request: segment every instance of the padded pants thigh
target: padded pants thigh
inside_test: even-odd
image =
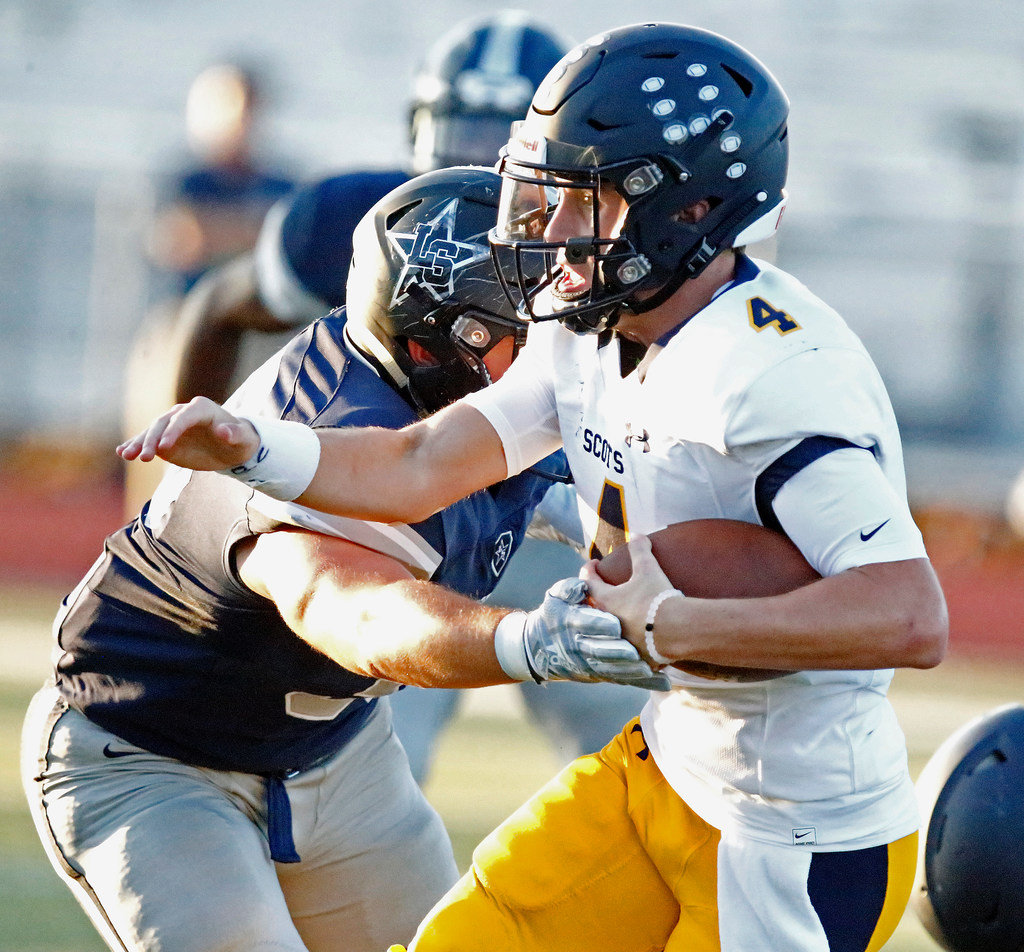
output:
[[[697,940],[690,949],[713,949],[718,926],[715,899],[715,859],[718,833],[708,827],[673,793],[651,761],[635,720],[597,755],[583,756],[566,768],[479,845],[471,868],[424,921],[412,948],[417,952],[477,949],[643,952],[663,949],[681,922],[681,908],[670,886],[703,876],[705,883],[687,891],[695,901],[684,917],[713,944]],[[666,854],[672,868],[661,869],[645,842],[650,835],[674,845]]]

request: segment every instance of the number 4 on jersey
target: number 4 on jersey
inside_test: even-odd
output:
[[[622,486],[605,480],[600,499],[598,527],[593,541],[589,549],[589,557],[598,559],[602,558],[618,546],[625,545],[628,540],[628,526],[625,509],[625,494]]]
[[[775,328],[781,336],[795,330],[801,326],[785,312],[777,309],[760,297],[755,297],[747,301],[749,320],[752,327],[759,332],[770,326]]]

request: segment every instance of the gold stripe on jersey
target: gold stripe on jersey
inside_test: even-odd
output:
[[[600,498],[597,529],[589,550],[589,557],[593,559],[601,559],[614,549],[625,545],[629,540],[629,528],[626,510],[625,492],[623,486],[605,479]]]

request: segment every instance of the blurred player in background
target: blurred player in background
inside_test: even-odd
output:
[[[526,348],[503,379],[403,431],[327,431],[307,451],[270,443],[222,408],[200,403],[161,418],[122,453],[154,453],[202,469],[259,464],[256,450],[298,477],[303,503],[339,513],[407,519],[522,471],[562,445],[575,477],[582,521],[595,558],[645,533],[693,518],[730,518],[768,526],[789,536],[822,578],[785,595],[746,599],[698,599],[675,591],[642,539],[631,543],[634,576],[623,586],[606,585],[589,562],[583,572],[595,604],[621,617],[624,635],[672,681],[598,755],[580,757],[477,847],[472,868],[425,920],[412,947],[417,952],[474,948],[587,950],[877,952],[896,928],[911,893],[919,816],[902,733],[886,694],[895,666],[930,667],[943,657],[948,631],[944,599],[907,504],[899,433],[884,385],[863,346],[837,314],[786,273],[745,253],[745,246],[775,234],[786,202],[789,103],[778,82],[758,60],[723,36],[676,24],[638,24],[595,36],[565,57],[541,85],[501,164],[504,186],[491,248],[517,313],[534,321]],[[788,673],[696,676],[673,665],[683,660]]]
[[[361,217],[380,197],[409,178],[407,167],[388,170],[355,170],[311,182],[274,207],[264,223],[255,254],[243,256],[208,276],[183,302],[172,353],[160,357],[174,362],[175,395],[154,409],[152,395],[132,415],[134,432],[170,402],[185,402],[198,394],[222,402],[245,374],[283,342],[276,334],[289,333],[345,302],[353,229]],[[524,116],[538,84],[569,47],[557,33],[521,11],[507,10],[466,20],[442,36],[428,51],[415,77],[409,109],[409,135],[412,170],[417,173],[454,165],[495,165],[512,123]],[[614,684],[590,690],[569,683],[545,688],[524,684],[520,691],[528,713],[550,739],[558,762],[597,750],[641,709],[643,694]],[[492,598],[496,604],[535,607],[552,581],[576,574],[583,560],[571,543],[583,543],[570,486],[558,483],[542,505],[543,525],[534,528]],[[416,778],[426,780],[440,734],[458,711],[460,692],[409,690],[392,700],[396,730],[406,749]],[[160,471],[155,467],[129,467],[126,476],[132,514],[150,496]]]
[[[381,699],[403,683],[467,687],[511,681],[497,661],[496,625],[510,612],[473,601],[494,588],[549,481],[527,473],[410,526],[330,517],[273,499],[220,475],[171,471],[137,519],[107,539],[102,556],[62,606],[55,624],[57,647],[53,679],[36,696],[25,722],[23,779],[35,823],[53,864],[113,950],[336,950],[374,952],[410,937],[420,919],[458,875],[445,829],[412,776]],[[328,427],[359,425],[399,426],[503,375],[526,334],[492,274],[486,236],[495,219],[501,179],[493,169],[456,169],[429,173],[385,197],[357,230],[352,305],[315,322],[254,374],[231,399],[235,410]],[[509,648],[538,682],[557,677],[651,679],[650,669],[620,636],[616,619],[582,605],[578,583],[533,613],[525,640],[519,627]],[[417,234],[431,234],[431,257],[413,253]]]
[[[124,428],[130,432],[175,397],[177,367],[169,355],[174,353],[182,336],[187,334],[187,318],[182,309],[190,291],[206,272],[253,248],[268,210],[294,187],[288,174],[267,165],[257,150],[258,123],[265,104],[263,83],[255,70],[232,61],[212,64],[198,74],[188,89],[185,112],[186,138],[194,160],[169,185],[148,237],[147,254],[154,267],[154,301],[133,340],[125,374]],[[126,478],[125,517],[131,520],[154,489],[158,479],[138,484],[132,474]],[[283,336],[273,349],[284,344]]]
[[[187,142],[198,162],[175,178],[164,207],[158,212],[150,240],[150,256],[157,267],[175,275],[178,295],[187,292],[206,270],[252,248],[268,208],[292,189],[292,180],[281,171],[267,166],[256,153],[255,136],[263,102],[261,84],[255,72],[235,63],[219,63],[205,68],[190,85],[186,106]]]

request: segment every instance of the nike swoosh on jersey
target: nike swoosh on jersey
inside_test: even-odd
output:
[[[118,750],[112,749],[109,743],[104,746],[102,753],[106,758],[113,758],[136,755],[140,754],[142,752],[136,749],[124,750]]]
[[[860,536],[861,541],[868,541],[884,527],[891,519],[887,519],[873,529],[867,532],[861,529]]]

